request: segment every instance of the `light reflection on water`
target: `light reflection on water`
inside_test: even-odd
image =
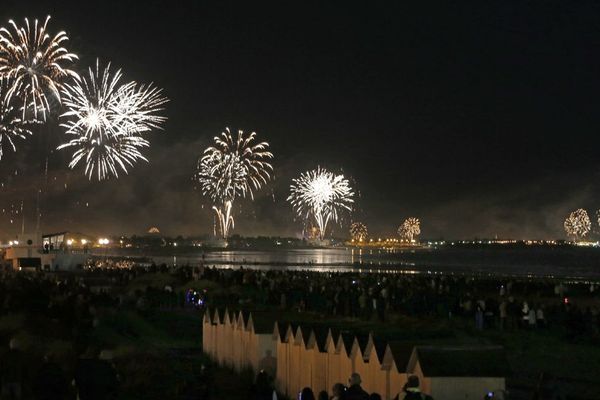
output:
[[[157,264],[197,266],[202,263],[208,266],[217,266],[221,268],[238,268],[242,267],[264,270],[273,269],[310,270],[326,272],[343,271],[378,272],[441,274],[475,274],[485,276],[509,275],[514,276],[545,277],[600,278],[600,270],[592,267],[578,268],[571,266],[545,265],[531,265],[526,263],[496,264],[476,259],[461,263],[447,263],[443,256],[433,264],[426,262],[402,260],[398,253],[412,253],[414,250],[341,248],[330,248],[328,249],[287,249],[263,251],[249,250],[232,250],[212,251],[204,253],[200,251],[186,254],[169,255],[135,254],[139,256],[145,256]],[[124,256],[133,254],[115,249],[113,256]]]
[[[273,265],[329,266],[339,268],[355,268],[363,264],[382,266],[397,265],[401,262],[396,259],[386,259],[385,255],[392,252],[384,250],[368,250],[339,248],[341,249],[298,249],[267,251],[249,251],[233,250],[213,251],[203,254],[197,254],[170,256],[152,256],[154,262],[181,265],[197,265],[203,261],[207,264],[215,263],[221,265],[229,264],[236,265],[246,264],[251,265],[260,265],[264,266]],[[413,263],[401,263],[409,265]]]

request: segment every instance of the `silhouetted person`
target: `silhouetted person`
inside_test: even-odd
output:
[[[404,400],[433,400],[431,396],[425,394],[420,391],[420,384],[418,376],[414,375],[408,376],[408,380],[404,387],[405,397],[404,395]]]
[[[344,395],[344,400],[368,400],[369,396],[367,392],[362,389],[361,384],[361,376],[357,373],[353,373],[349,380],[349,386]]]
[[[331,400],[340,400],[344,399],[345,393],[347,389],[342,383],[335,383],[332,388],[332,392],[333,396],[332,396]]]
[[[272,384],[272,379],[266,371],[262,370],[257,374],[255,386],[255,396],[256,400],[272,400],[273,396],[273,392],[274,390]]]
[[[314,394],[311,388],[307,387],[305,387],[301,392],[299,398],[299,400],[315,400]]]

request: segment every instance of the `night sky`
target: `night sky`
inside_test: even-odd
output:
[[[42,186],[42,231],[70,230],[94,234],[144,233],[151,225],[168,234],[196,235],[213,231],[209,202],[202,198],[191,179],[200,153],[225,127],[254,131],[272,146],[276,179],[259,192],[254,203],[240,201],[234,234],[299,235],[302,227],[286,201],[290,179],[318,165],[345,173],[358,193],[353,219],[365,222],[374,235],[392,234],[406,216],[420,217],[424,237],[467,238],[480,237],[563,238],[562,222],[570,211],[583,206],[592,215],[600,206],[600,112],[600,6],[596,1],[405,2],[381,7],[366,1],[361,6],[281,2],[274,6],[232,5],[221,2],[159,1],[41,2],[2,0],[0,24],[51,14],[50,32],[68,31],[68,48],[81,57],[75,68],[81,74],[98,59],[123,69],[126,78],[158,84],[170,99],[164,131],[150,134],[149,164],[141,162],[124,177],[106,182],[88,181],[81,170],[67,170],[68,152],[50,153],[48,183],[44,182],[45,155],[64,138],[55,120],[0,162],[1,195],[0,236],[6,238],[21,230],[21,217],[9,211],[24,201],[27,230],[35,229],[36,188]],[[347,226],[334,228],[337,235],[346,235]]]

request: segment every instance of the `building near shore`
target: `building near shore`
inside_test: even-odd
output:
[[[75,269],[81,266],[85,263],[87,257],[82,251],[74,252],[69,246],[63,245],[63,242],[72,240],[68,238],[67,232],[49,235],[41,235],[33,233],[28,233],[20,234],[14,239],[9,241],[4,248],[2,259],[2,264],[4,268],[15,270],[35,271],[40,270],[50,271]]]
[[[75,232],[65,231],[61,232],[46,234],[42,235],[42,243],[45,250],[60,250],[69,248],[72,249],[83,249],[91,247],[97,243],[97,239],[92,236]]]

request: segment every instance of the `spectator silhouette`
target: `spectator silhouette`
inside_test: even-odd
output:
[[[349,386],[344,396],[344,400],[368,400],[369,396],[367,392],[362,389],[361,384],[362,383],[360,375],[357,373],[353,373],[349,380]]]

